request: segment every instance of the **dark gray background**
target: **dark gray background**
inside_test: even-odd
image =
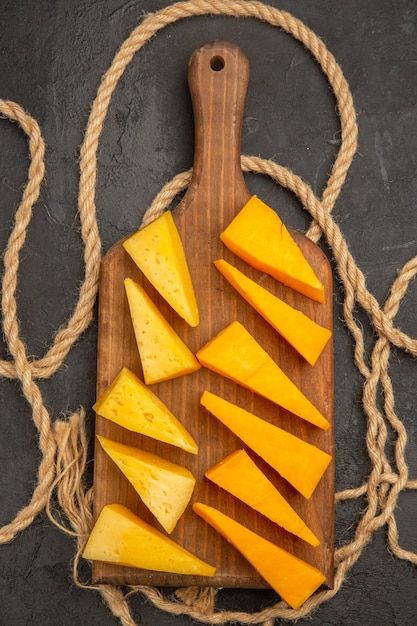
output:
[[[247,98],[241,151],[274,159],[303,177],[318,195],[323,190],[337,149],[338,126],[333,95],[317,64],[298,42],[285,33],[255,20],[220,17],[200,17],[183,20],[163,30],[136,56],[123,77],[112,100],[100,144],[97,195],[98,217],[104,252],[114,242],[137,229],[144,211],[165,182],[193,163],[193,122],[186,80],[187,61],[193,50],[210,39],[228,39],[241,45],[251,63],[251,80]],[[0,98],[15,100],[39,121],[47,146],[46,177],[22,255],[18,297],[21,332],[30,354],[41,357],[74,308],[83,271],[77,207],[79,151],[90,108],[101,78],[120,45],[146,13],[170,4],[166,1],[0,0]],[[270,0],[270,5],[293,12],[321,37],[340,64],[351,87],[359,123],[359,149],[334,212],[357,262],[366,275],[368,287],[382,304],[400,266],[417,252],[417,3],[413,0],[348,0],[336,3],[329,0]],[[112,625],[118,624],[95,592],[76,589],[70,579],[74,544],[42,515],[9,545],[0,546],[0,626]],[[376,533],[335,598],[299,625],[324,626],[409,626],[417,621],[417,568],[392,556],[386,549],[385,527]],[[364,439],[366,420],[361,408],[362,381],[353,364],[353,343],[342,321],[342,293],[335,276],[334,293],[336,481],[337,490],[361,484],[370,470]],[[0,380],[0,524],[6,524],[31,497],[39,458],[31,413],[16,382]],[[95,376],[96,326],[94,322],[53,378],[40,384],[47,407],[55,418],[82,405],[88,408],[89,430],[92,435]],[[0,120],[0,249],[4,249],[27,176],[27,140],[15,124]],[[412,476],[417,476],[416,363],[400,350],[393,350],[390,368],[396,395],[396,410],[409,431],[408,462]],[[269,180],[248,175],[248,187],[276,209],[287,224],[304,231],[310,220],[296,199]],[[252,612],[276,602],[276,596],[270,591],[221,590],[218,607]],[[397,517],[403,547],[417,551],[417,493],[409,492],[400,495]],[[363,499],[336,507],[336,545],[349,541],[367,501]],[[138,597],[131,601],[136,619],[145,626],[190,625],[193,620],[161,613]],[[415,334],[416,290],[412,284],[396,320],[404,331]],[[367,318],[359,309],[356,316],[363,324],[370,349],[373,341]],[[7,347],[0,343],[0,357],[7,357]]]

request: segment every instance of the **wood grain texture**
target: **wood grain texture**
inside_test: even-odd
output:
[[[332,425],[328,431],[322,431],[232,382],[203,368],[194,374],[151,386],[153,390],[185,425],[199,444],[199,454],[194,456],[168,445],[131,433],[99,416],[96,417],[96,433],[152,451],[189,468],[198,479],[192,501],[199,501],[212,505],[269,539],[319,568],[326,575],[329,588],[333,583],[333,536],[334,462],[329,466],[311,499],[307,501],[255,455],[251,455],[321,540],[321,546],[314,548],[265,519],[204,478],[204,471],[233,451],[243,446],[242,442],[199,405],[200,394],[207,389],[314,444],[333,455],[333,350],[330,340],[314,368],[305,362],[232,288],[212,264],[215,259],[224,258],[277,295],[328,328],[332,328],[332,278],[329,263],[320,249],[307,238],[296,232],[291,233],[325,286],[326,304],[318,304],[296,293],[269,277],[248,267],[225,248],[218,237],[220,233],[252,195],[246,186],[240,167],[240,143],[244,103],[249,76],[248,60],[237,46],[223,42],[213,42],[196,51],[189,63],[189,82],[195,117],[195,152],[192,182],[182,202],[173,212],[184,246],[200,310],[200,325],[192,329],[176,315],[135,267],[119,242],[103,258],[100,278],[97,395],[101,394],[124,365],[141,377],[141,368],[122,280],[128,275],[141,283],[174,328],[192,350],[196,351],[234,319],[241,321]],[[212,585],[227,587],[260,588],[269,586],[236,550],[194,513],[189,506],[170,537],[218,569],[214,578],[189,577],[127,568],[97,562],[93,564],[93,581],[166,586]],[[116,502],[123,503],[148,522],[158,525],[124,477],[96,442],[94,478],[94,515],[96,519],[104,504]]]

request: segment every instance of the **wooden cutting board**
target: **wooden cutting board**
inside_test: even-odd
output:
[[[99,327],[97,397],[101,395],[123,366],[129,367],[141,378],[142,373],[123,284],[124,278],[128,276],[141,283],[172,326],[194,353],[233,320],[240,320],[331,423],[332,427],[326,431],[313,427],[295,416],[230,381],[203,368],[196,373],[152,386],[153,390],[182,422],[199,444],[199,454],[195,456],[173,447],[127,431],[96,415],[96,433],[129,444],[141,447],[190,468],[197,480],[193,500],[170,537],[218,569],[214,578],[207,578],[168,574],[123,567],[97,562],[93,563],[93,582],[104,582],[169,586],[211,585],[225,587],[260,588],[269,586],[238,552],[191,510],[192,502],[199,501],[212,505],[320,569],[326,575],[329,588],[333,583],[333,531],[334,463],[329,466],[311,499],[307,501],[258,458],[259,465],[321,540],[321,545],[315,548],[276,526],[204,478],[204,471],[238,448],[244,447],[242,442],[199,405],[200,394],[207,389],[235,403],[333,454],[333,351],[331,340],[313,368],[306,362],[227,284],[213,264],[214,259],[224,258],[290,304],[303,311],[323,326],[332,328],[332,280],[330,266],[322,251],[306,237],[292,231],[294,237],[325,287],[326,304],[318,304],[294,292],[273,279],[249,268],[222,245],[219,234],[243,206],[252,194],[246,186],[240,166],[240,145],[244,103],[249,76],[248,61],[240,48],[228,42],[214,42],[201,47],[191,57],[188,74],[195,119],[195,154],[192,182],[182,202],[173,212],[184,246],[200,310],[200,325],[192,329],[174,313],[136,268],[119,242],[103,257],[99,291]],[[94,464],[94,519],[105,504],[122,503],[148,522],[161,529],[122,474],[96,442]]]

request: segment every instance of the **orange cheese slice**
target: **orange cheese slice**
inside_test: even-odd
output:
[[[200,365],[193,354],[163,316],[142,287],[130,278],[125,278],[125,287],[143,371],[143,376],[146,384],[157,383],[193,372],[199,369]]]
[[[308,563],[286,551],[214,508],[198,502],[193,504],[193,510],[218,532],[242,554],[268,583],[292,608],[297,609],[316,591],[325,580],[325,576],[317,569]]]
[[[333,457],[317,447],[286,431],[208,391],[204,391],[200,400],[201,404],[227,427],[261,458],[273,468],[306,498],[310,498]]]
[[[135,233],[123,242],[123,246],[143,273],[160,294],[181,317],[189,324],[194,327],[199,324],[199,314],[195,295],[189,270],[180,236],[170,211],[165,211],[162,215]]]
[[[331,426],[328,421],[287,376],[240,322],[234,321],[197,352],[197,357],[202,365],[226,377],[268,399],[307,421],[323,429],[327,429]]]
[[[312,299],[319,302],[325,302],[324,287],[300,249],[275,211],[254,195],[249,200],[220,236],[224,244],[234,253],[250,265],[255,268],[269,274],[284,284]]]
[[[244,450],[237,450],[204,473],[207,478],[233,495],[289,532],[299,537],[314,546],[319,545],[320,541],[309,528],[289,503],[275,487]]]
[[[127,429],[178,447],[190,453],[197,454],[198,450],[197,444],[191,435],[160,399],[132,372],[127,368],[123,368],[93,406],[94,411],[105,418],[110,420]]]
[[[315,322],[300,311],[289,305],[277,297],[224,260],[220,259],[214,262],[215,266],[246,301],[289,343],[312,365],[314,365],[331,336],[331,331]]]
[[[156,518],[166,532],[171,533],[188,504],[192,495],[196,481],[191,472],[186,468],[169,461],[159,456],[135,447],[126,445],[101,436],[97,436],[102,447],[129,481],[144,503]]]
[[[85,559],[117,564],[125,566],[172,573],[213,577],[215,573],[215,568],[206,563],[142,520],[121,504],[110,504],[103,508],[93,528],[83,553]]]

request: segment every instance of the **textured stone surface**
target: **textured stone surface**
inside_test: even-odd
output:
[[[320,195],[336,153],[339,128],[333,96],[317,64],[298,42],[287,34],[255,20],[220,17],[203,17],[180,21],[162,31],[134,58],[114,94],[100,143],[97,195],[98,220],[104,249],[138,227],[144,211],[165,182],[192,164],[193,124],[186,79],[187,58],[198,45],[215,38],[231,39],[242,46],[251,63],[251,80],[246,104],[242,152],[273,159],[300,174]],[[167,0],[127,2],[123,0],[29,1],[2,0],[0,30],[0,98],[15,100],[39,121],[47,146],[47,174],[22,253],[18,298],[21,333],[30,354],[43,356],[56,331],[73,310],[83,271],[77,207],[79,151],[90,108],[102,76],[122,42],[147,12],[168,5]],[[270,0],[269,4],[294,13],[319,35],[339,62],[351,87],[359,123],[359,149],[334,212],[357,262],[367,276],[367,285],[381,303],[400,266],[417,251],[417,8],[414,0],[325,1]],[[71,581],[72,542],[42,515],[10,544],[0,546],[0,624],[6,626],[59,626],[118,623],[94,592],[76,589]],[[373,538],[334,599],[298,625],[337,626],[410,626],[417,612],[417,568],[389,554],[383,527]],[[336,489],[360,485],[370,468],[364,440],[366,419],[361,408],[362,380],[352,363],[352,342],[342,322],[342,294],[335,277]],[[30,411],[16,382],[0,381],[0,524],[7,523],[31,496],[39,457]],[[96,331],[94,323],[75,347],[58,373],[40,386],[53,416],[94,402]],[[27,174],[26,139],[16,126],[0,119],[0,249],[4,249]],[[397,349],[391,358],[397,411],[409,430],[408,460],[412,477],[417,475],[416,380],[416,363]],[[296,199],[267,179],[250,175],[248,187],[277,209],[287,225],[304,230],[309,220]],[[270,591],[221,590],[217,605],[232,610],[256,611],[277,600]],[[403,547],[416,550],[417,493],[407,492],[399,499],[398,524]],[[336,506],[336,541],[343,544],[353,536],[359,515],[367,505],[365,500]],[[191,619],[166,615],[138,598],[132,600],[135,617],[145,626],[190,625]],[[415,288],[412,284],[398,315],[398,323],[406,332],[415,333]],[[366,317],[358,310],[368,338],[368,350],[373,344]],[[7,357],[7,348],[0,340],[0,357]]]

